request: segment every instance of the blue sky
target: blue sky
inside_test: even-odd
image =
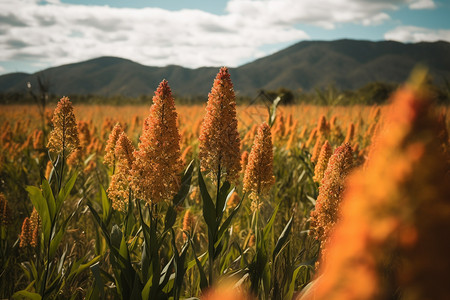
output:
[[[238,66],[282,49],[303,40],[332,40],[344,38],[371,40],[392,40],[407,42],[450,40],[450,1],[444,0],[219,0],[167,0],[163,1],[147,0],[92,0],[0,0],[0,74],[15,72],[25,72],[32,73],[49,67],[81,61],[101,56],[116,56],[130,59],[145,65],[160,66],[175,64],[193,68],[204,66]]]

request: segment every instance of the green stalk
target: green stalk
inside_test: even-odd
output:
[[[47,250],[47,258],[45,270],[44,280],[43,285],[41,288],[41,294],[43,300],[45,297],[45,292],[46,286],[48,279],[49,274],[50,254],[50,247],[53,233],[58,213],[57,211],[51,223],[51,227],[50,234],[48,241]],[[56,195],[59,195],[59,193],[62,187],[63,174],[64,170],[65,154],[65,116],[63,116],[63,130],[62,128],[63,136],[62,143],[61,170],[59,176],[58,189]]]
[[[210,250],[212,250],[212,253],[209,253],[209,285],[212,286],[213,282],[213,270],[214,262],[215,242],[216,236],[215,234],[212,238],[213,240],[208,242],[212,243],[212,248],[210,245]],[[220,157],[219,160],[217,175],[217,181],[216,198],[216,202],[215,204],[217,205],[219,201],[220,192],[220,188],[221,172]],[[216,214],[216,222],[218,216]]]

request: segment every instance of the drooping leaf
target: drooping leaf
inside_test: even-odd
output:
[[[37,294],[38,293],[31,292],[24,290],[22,290],[15,293],[14,292],[13,298],[16,299],[22,299],[23,297],[27,299],[37,300],[41,300],[42,299],[41,295]]]
[[[191,247],[194,253],[194,256],[195,262],[199,270],[200,276],[200,286],[201,290],[205,290],[208,286],[208,281],[204,271],[203,267],[196,254],[194,248],[194,246],[191,239],[189,239],[191,244]]]
[[[176,211],[173,206],[170,205],[167,210],[165,217],[164,224],[164,231],[166,231],[173,227],[173,226],[175,223],[177,214]]]
[[[280,235],[278,239],[275,247],[273,251],[272,260],[274,262],[275,262],[275,258],[278,254],[282,247],[285,243],[286,242],[292,226],[293,216],[292,216],[288,222]]]
[[[264,226],[263,235],[263,240],[266,240],[275,220],[276,215],[278,211],[280,205],[278,203],[275,208],[269,221],[265,227]]]
[[[26,189],[28,192],[31,202],[38,212],[40,217],[42,221],[42,226],[44,237],[44,243],[47,245],[50,238],[52,224],[52,220],[49,211],[47,202],[39,188],[32,186],[28,186]]]
[[[238,205],[234,208],[230,215],[225,220],[221,226],[218,233],[217,237],[216,246],[215,244],[216,248],[218,245],[217,245],[221,240],[225,232],[229,227],[233,218],[239,210],[241,206],[242,202],[242,198]]]
[[[58,211],[64,201],[66,200],[70,193],[74,185],[77,178],[77,174],[75,171],[70,178],[65,184],[61,190],[60,191],[57,198],[57,203],[56,205],[58,209]]]
[[[93,258],[93,259],[88,262],[83,264],[79,264],[77,268],[73,270],[72,269],[70,275],[69,273],[68,281],[77,277],[77,276],[88,268],[95,264],[100,260],[101,256],[100,255]],[[84,258],[83,259],[84,261]]]
[[[57,209],[55,201],[52,190],[47,180],[43,178],[42,183],[42,194],[46,200],[51,220],[54,220],[57,212]]]
[[[105,190],[103,186],[101,184],[100,186],[101,199],[102,209],[102,220],[106,225],[108,222],[108,221],[111,211],[111,202],[109,198],[108,198]]]
[[[191,184],[192,176],[193,176],[194,164],[194,160],[192,160],[186,169],[181,181],[181,185],[179,190],[177,194],[174,197],[172,202],[174,206],[178,205],[185,199],[189,192]]]
[[[231,186],[229,182],[225,181],[222,185],[219,190],[219,194],[217,198],[216,209],[217,224],[220,224],[226,204],[227,197],[229,194],[229,190]]]
[[[66,230],[67,225],[71,218],[74,216],[75,212],[74,212],[68,216],[63,222],[60,226],[58,232],[55,234],[50,242],[50,246],[49,253],[50,258],[54,258],[53,257],[57,249]]]
[[[205,184],[203,176],[199,168],[198,174],[198,178],[200,191],[203,202],[203,216],[208,227],[208,231],[210,232],[212,236],[215,236],[216,228],[216,210],[214,204]]]

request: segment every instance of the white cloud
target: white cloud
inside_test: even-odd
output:
[[[373,25],[378,24],[382,21],[389,19],[389,17],[384,11],[396,10],[397,4],[406,1],[385,1],[355,0],[323,0],[319,1],[315,0],[230,0],[227,5],[227,11],[231,14],[247,18],[253,18],[270,25],[277,24],[285,24],[292,25],[300,23],[315,25],[327,29],[334,29],[337,23],[356,23],[366,25]]]
[[[6,73],[6,69],[0,65],[0,75]]]
[[[65,4],[57,0],[17,0],[13,1],[0,1],[0,51],[3,61],[17,61],[35,63],[46,66],[52,66],[106,55],[124,57],[147,65],[162,66],[169,64],[176,64],[188,67],[213,66],[225,65],[236,66],[246,61],[269,54],[261,50],[262,46],[292,43],[309,38],[308,34],[297,28],[299,24],[315,25],[327,29],[332,29],[342,23],[353,23],[368,26],[379,24],[389,19],[387,12],[397,9],[401,5],[408,5],[418,7],[430,6],[431,0],[396,0],[390,1],[350,0],[232,0],[228,2],[225,15],[216,15],[199,10],[187,9],[176,11],[170,11],[158,8],[147,8],[141,9]]]
[[[50,1],[45,5],[39,5],[29,0],[21,0],[15,5],[0,3],[0,51],[4,60],[34,61],[39,60],[51,65],[55,65],[77,61],[105,55],[124,57],[149,65],[163,66],[169,64],[177,64],[190,67],[229,65],[234,66],[261,54],[258,48],[264,45],[291,42],[309,38],[307,34],[301,30],[281,24],[269,27],[259,22],[254,22],[248,18],[242,19],[234,15],[219,16],[198,10],[190,10],[170,11],[157,8],[134,9],[128,8],[113,8],[106,6],[69,5]],[[20,10],[15,9],[18,5],[22,6]]]
[[[387,40],[391,40],[403,42],[422,42],[420,41],[432,42],[441,40],[450,42],[450,29],[431,29],[419,27],[411,26],[399,26],[390,31],[384,34],[384,38]]]
[[[415,10],[428,9],[432,9],[436,8],[436,5],[433,0],[419,0],[412,2],[409,6],[409,8]]]

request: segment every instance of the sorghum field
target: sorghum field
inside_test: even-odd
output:
[[[362,106],[332,107],[304,105],[280,106],[275,102],[271,105],[236,106],[232,80],[226,68],[222,68],[215,79],[206,106],[177,106],[168,82],[162,80],[149,106],[80,106],[63,96],[56,107],[28,106],[2,106],[0,116],[0,227],[0,298],[63,299],[447,299],[450,279],[450,170],[448,107],[436,107],[425,83],[425,74],[419,71],[393,95],[389,105],[376,107]]]

